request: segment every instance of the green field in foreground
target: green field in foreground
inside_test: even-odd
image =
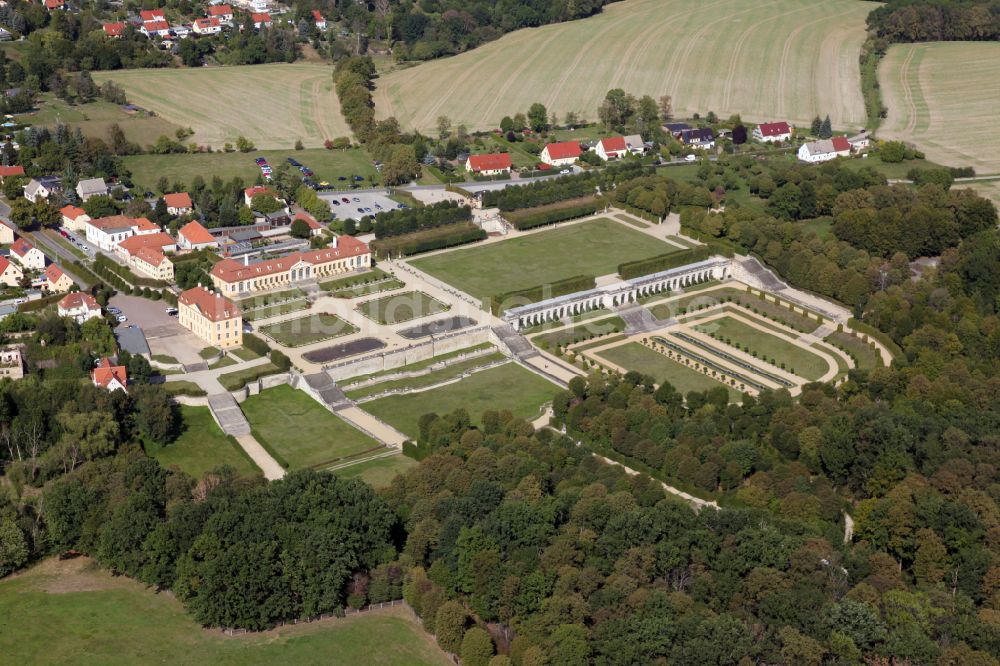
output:
[[[208,408],[180,405],[183,422],[181,435],[173,442],[165,446],[146,445],[147,452],[165,467],[175,466],[190,475],[199,479],[206,473],[224,464],[234,467],[241,475],[252,474],[258,471],[257,467],[233,439],[225,435],[214,421]]]
[[[335,470],[332,472],[339,477],[346,478],[358,478],[368,483],[376,489],[387,487],[396,476],[405,472],[419,463],[406,455],[398,454],[364,462]]]
[[[442,415],[449,413],[460,407],[466,409],[474,424],[479,424],[483,411],[509,409],[515,416],[531,420],[538,416],[542,404],[552,399],[559,387],[513,362],[477,373],[459,382],[435,389],[406,395],[395,395],[364,403],[362,408],[412,437],[417,437],[418,418],[429,411]]]
[[[243,401],[241,407],[259,441],[279,456],[279,462],[287,462],[290,469],[297,469],[319,465],[344,456],[352,455],[378,447],[378,443],[331,413],[304,392],[284,385],[268,389]]]
[[[242,666],[273,664],[323,664],[341,666],[372,664],[380,666],[443,665],[451,663],[408,611],[401,608],[350,617],[285,627],[266,632],[235,637],[199,627],[170,593],[161,593],[124,577],[114,577],[86,558],[63,561],[50,559],[16,576],[0,581],[0,615],[3,619],[0,634],[0,662],[7,664],[71,664],[90,666],[148,664]]]
[[[319,313],[308,316],[292,319],[261,327],[259,332],[272,338],[279,344],[289,347],[296,347],[355,333],[358,329],[352,324],[335,315],[327,313]]]
[[[291,157],[312,169],[317,182],[327,181],[335,188],[345,188],[350,185],[350,181],[338,181],[339,176],[347,178],[357,174],[367,180],[371,176],[378,182],[378,175],[368,154],[363,149],[337,150],[318,149],[290,150],[256,150],[248,153],[226,152],[155,155],[151,154],[130,156],[123,158],[126,167],[132,172],[133,180],[139,187],[154,191],[160,177],[166,177],[170,183],[179,182],[189,185],[195,176],[199,175],[209,184],[215,175],[227,181],[237,176],[250,185],[262,174],[254,161],[257,156],[263,156],[274,169]]]
[[[631,342],[606,350],[597,352],[596,355],[628,370],[633,370],[652,376],[657,384],[668,382],[684,395],[692,391],[701,392],[724,385],[703,374],[671,360],[664,355],[650,349],[637,342]],[[730,394],[730,401],[740,401],[742,395],[734,389],[727,387]]]
[[[505,292],[532,287],[579,275],[598,276],[615,273],[620,263],[678,251],[680,249],[621,223],[605,218],[574,224],[471,248],[445,252],[410,262],[416,267],[478,298],[484,298]]]
[[[709,333],[722,340],[729,339],[731,344],[741,349],[748,346],[750,353],[755,352],[762,359],[773,359],[778,367],[784,366],[789,372],[809,380],[817,380],[830,369],[827,362],[817,355],[776,336],[759,330],[729,316],[694,326],[694,328],[705,333]]]
[[[448,309],[448,305],[422,292],[416,291],[394,294],[360,303],[356,308],[359,312],[383,325],[391,325],[442,312]]]

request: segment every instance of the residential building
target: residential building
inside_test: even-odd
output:
[[[133,236],[157,234],[163,233],[160,227],[146,218],[139,218],[135,219],[122,215],[115,215],[85,222],[86,240],[96,245],[105,252],[113,252],[116,246],[126,239]]]
[[[12,222],[0,218],[0,244],[7,245],[13,244],[15,240],[16,228]]]
[[[59,210],[62,216],[62,226],[73,231],[85,231],[85,226],[91,219],[87,213],[81,208],[72,205],[68,205]]]
[[[317,236],[321,234],[324,227],[316,218],[309,213],[303,210],[300,210],[295,213],[292,219],[292,224],[297,220],[305,221],[310,230],[310,236]]]
[[[324,18],[319,10],[314,9],[312,12],[312,16],[314,21],[315,27],[319,30],[326,30],[328,26],[326,19]]]
[[[830,139],[824,139],[803,144],[799,149],[797,155],[798,159],[805,162],[812,163],[824,162],[840,157],[848,157],[851,153],[851,145],[847,138],[842,136],[837,136]]]
[[[271,188],[264,186],[257,185],[250,187],[244,189],[244,196],[245,204],[250,208],[253,196],[264,195],[273,197],[280,202],[285,203],[280,197],[279,193]]]
[[[298,282],[324,278],[369,267],[371,263],[371,253],[366,243],[350,236],[334,237],[331,247],[325,249],[294,253],[284,257],[249,263],[248,258],[242,263],[228,257],[215,264],[210,273],[214,285],[223,295],[230,296],[282,288]]]
[[[124,22],[112,22],[110,23],[103,23],[104,34],[110,38],[120,38],[125,34],[126,26]]]
[[[144,10],[140,11],[140,18],[143,23],[155,21],[166,21],[165,13],[163,9],[152,9],[150,10]]]
[[[170,27],[170,32],[176,37],[180,39],[185,39],[190,36],[191,30],[187,25],[179,24]]]
[[[0,349],[0,377],[5,377],[14,380],[23,378],[25,369],[24,354],[24,345],[15,345],[1,348]]]
[[[199,18],[194,21],[192,28],[195,33],[201,35],[210,35],[219,34],[222,29],[221,23],[219,19],[214,17],[210,17],[206,18]]]
[[[91,295],[83,292],[75,292],[68,294],[59,301],[57,307],[57,311],[60,317],[71,317],[81,324],[90,319],[101,317],[101,307]]]
[[[679,140],[685,145],[694,149],[712,149],[715,145],[715,137],[712,128],[691,128],[680,132]]]
[[[792,130],[786,121],[781,122],[767,123],[763,123],[754,128],[752,134],[754,139],[759,142],[769,142],[773,143],[791,140],[792,134]]]
[[[214,18],[222,22],[232,22],[234,16],[232,7],[227,4],[222,4],[209,7],[207,13],[210,18]]]
[[[619,136],[617,137],[603,138],[595,145],[594,150],[597,156],[606,161],[623,158],[628,151],[624,137]]]
[[[55,264],[50,264],[45,270],[43,287],[51,294],[68,292],[74,285],[73,281],[60,267]]]
[[[242,346],[243,327],[240,309],[230,300],[219,293],[211,291],[201,286],[197,286],[181,293],[178,299],[178,322],[209,345],[221,349]]]
[[[44,4],[47,10],[51,11],[58,10],[65,10],[65,4],[64,0],[44,0]]]
[[[61,194],[63,190],[61,178],[54,176],[44,176],[39,178],[32,178],[24,187],[24,197],[30,201],[35,202],[38,198],[47,199],[53,195]]]
[[[194,208],[192,201],[188,193],[184,192],[165,194],[163,198],[167,208],[168,213],[174,216],[181,216],[192,212]]]
[[[5,257],[0,256],[0,284],[13,287],[19,285],[24,276],[22,269],[16,264],[10,261]]]
[[[145,35],[149,38],[157,37],[161,37],[161,38],[169,36],[170,32],[169,24],[164,20],[153,20],[144,22],[140,30]]]
[[[0,165],[0,181],[11,176],[24,176],[25,172],[23,166],[18,165],[10,166],[4,166]]]
[[[127,370],[125,366],[113,365],[109,358],[103,358],[91,373],[92,382],[96,386],[110,391],[121,390],[127,393]]]
[[[85,201],[94,196],[108,195],[109,189],[103,178],[92,178],[79,181],[76,187],[76,192],[81,201]]]
[[[673,123],[665,123],[663,126],[664,131],[670,134],[676,138],[680,137],[681,132],[688,130],[693,129],[688,123],[680,122]]]
[[[630,135],[624,137],[626,147],[629,153],[635,155],[642,155],[646,153],[647,148],[645,143],[640,135]]]
[[[196,221],[191,221],[178,231],[177,245],[182,249],[189,250],[196,250],[204,248],[218,248],[218,242],[214,236],[202,225]]]
[[[10,247],[10,255],[20,264],[23,269],[30,270],[44,270],[46,263],[46,257],[40,250],[32,245],[24,238],[20,238]]]
[[[129,255],[129,266],[138,272],[143,273],[155,279],[170,282],[174,280],[174,266],[168,257],[159,249],[155,247],[142,247]]]
[[[862,130],[859,134],[849,137],[848,140],[854,152],[868,148],[871,144],[871,134],[866,130]]]
[[[491,176],[505,174],[509,174],[512,166],[512,161],[509,153],[501,153],[497,154],[487,154],[471,155],[467,158],[465,166],[466,170],[472,173],[480,175]]]
[[[268,12],[252,12],[252,19],[255,29],[268,28],[272,28],[273,22]]]
[[[543,149],[540,156],[541,161],[552,166],[563,166],[572,165],[580,157],[582,150],[579,142],[572,141],[547,144]]]

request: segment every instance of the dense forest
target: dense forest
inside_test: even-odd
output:
[[[878,37],[890,42],[959,41],[994,41],[1000,39],[1000,3],[995,0],[892,0],[870,12],[867,20],[869,29]]]

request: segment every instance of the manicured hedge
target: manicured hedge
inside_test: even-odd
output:
[[[705,260],[713,254],[712,248],[704,246],[683,251],[660,255],[641,260],[623,263],[618,266],[618,274],[623,279],[630,279]]]
[[[893,339],[884,332],[854,318],[850,318],[848,323],[858,333],[867,335],[883,344],[895,358],[899,358],[903,356],[903,351]]]
[[[578,275],[545,285],[539,285],[524,289],[501,293],[493,297],[490,308],[493,313],[498,315],[509,307],[514,307],[580,291],[594,289],[596,282],[594,276]]]
[[[248,333],[244,333],[243,338],[243,346],[261,356],[267,356],[271,353],[271,348],[263,339]]]
[[[533,213],[531,208],[507,215],[508,220],[517,230],[524,230],[568,220],[592,215],[603,208],[604,204],[598,200],[590,203],[564,207],[558,207]]]
[[[444,248],[451,247],[483,240],[487,237],[487,233],[470,222],[463,222],[438,228],[375,241],[371,243],[371,249],[380,257],[403,255],[407,256]]]

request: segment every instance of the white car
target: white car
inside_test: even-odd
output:
[[[116,321],[120,323],[123,322],[127,321],[127,316],[123,314],[120,314],[116,316]]]
[[[165,310],[166,314],[173,316],[179,313],[178,309],[174,307],[166,307]]]
[[[569,174],[573,172],[569,169],[563,169],[558,173],[563,174]]]
[[[697,156],[692,154],[690,155],[685,156],[685,161],[689,162],[693,162],[697,161]]]

